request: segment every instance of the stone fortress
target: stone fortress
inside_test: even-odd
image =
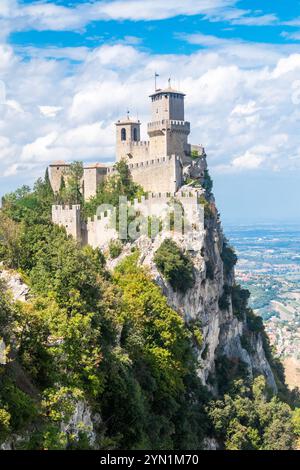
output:
[[[200,189],[189,188],[188,192],[182,193],[181,189],[186,189],[190,182],[197,180],[201,183],[204,179],[207,167],[205,149],[199,145],[192,145],[187,141],[190,133],[190,123],[185,120],[184,100],[186,94],[172,89],[169,81],[169,87],[165,89],[158,89],[150,95],[152,112],[152,120],[147,126],[149,141],[141,141],[141,121],[131,119],[128,115],[116,123],[116,161],[126,160],[134,181],[143,187],[148,194],[143,200],[134,202],[133,208],[147,216],[160,216],[172,198],[180,199],[182,205],[192,217],[192,213],[198,214],[197,204]],[[85,223],[81,220],[80,205],[66,206],[53,205],[52,216],[53,222],[65,227],[67,232],[83,244],[87,243],[95,247],[103,247],[107,245],[108,241],[117,236],[109,226],[109,214],[99,214]],[[97,163],[84,166],[82,189],[86,201],[95,196],[100,183],[114,173],[114,166]],[[69,164],[58,160],[49,166],[50,183],[54,192],[59,192],[63,177],[67,185]]]

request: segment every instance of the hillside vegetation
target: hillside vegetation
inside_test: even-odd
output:
[[[105,256],[99,250],[80,246],[50,221],[51,205],[54,199],[47,174],[45,180],[39,180],[32,191],[25,187],[5,197],[0,215],[0,258],[5,268],[18,271],[29,286],[31,295],[27,302],[17,303],[12,300],[4,284],[0,282],[0,337],[6,345],[6,359],[0,366],[0,443],[13,440],[15,447],[29,449],[85,449],[93,447],[111,449],[202,449],[204,438],[214,437],[221,447],[228,449],[289,449],[295,447],[300,426],[299,410],[293,411],[298,397],[287,397],[288,404],[271,395],[262,376],[251,380],[242,370],[229,376],[224,373],[229,364],[223,364],[219,370],[220,394],[215,398],[201,383],[196,370],[202,365],[194,351],[202,340],[200,324],[185,324],[180,315],[169,306],[166,299],[147,271],[138,264],[139,252],[135,251],[120,263],[112,274],[107,271]],[[157,253],[157,266],[180,291],[183,278],[194,285],[192,263],[169,241]],[[119,174],[86,209],[87,213],[99,202],[113,202],[119,192],[132,198],[142,190],[133,184],[125,167]],[[79,403],[85,403],[94,418],[93,440],[90,429],[81,424],[76,433],[63,432]],[[73,203],[79,197],[75,174],[73,186],[67,192],[63,183],[60,197]],[[228,252],[223,256],[227,266],[231,265],[233,255]]]

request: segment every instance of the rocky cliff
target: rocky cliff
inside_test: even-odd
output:
[[[145,394],[139,405],[142,410],[145,402],[152,403],[153,397],[148,396],[149,381],[143,382],[143,373],[149,366],[146,361],[141,364],[134,348],[143,354],[144,346],[139,350],[139,341],[148,320],[148,311],[141,309],[144,323],[133,329],[130,322],[119,319],[115,320],[116,312],[121,312],[124,307],[121,297],[124,287],[116,281],[116,266],[126,257],[134,252],[139,258],[139,264],[144,267],[161,290],[157,288],[160,308],[165,304],[165,296],[170,307],[183,318],[188,329],[180,320],[192,358],[191,342],[197,357],[197,374],[206,389],[202,387],[195,373],[193,360],[193,375],[197,380],[197,393],[204,392],[199,399],[197,413],[204,413],[205,419],[197,417],[197,423],[205,424],[194,444],[170,443],[170,447],[195,445],[200,448],[214,449],[224,447],[224,438],[209,428],[205,406],[206,395],[216,402],[226,394],[226,384],[237,377],[264,375],[270,389],[277,392],[277,381],[269,361],[270,357],[261,320],[247,307],[248,293],[236,284],[234,273],[236,255],[224,236],[213,196],[209,191],[197,188],[200,203],[204,209],[204,219],[192,223],[194,234],[199,230],[199,237],[186,238],[180,232],[163,230],[153,239],[141,235],[136,241],[121,245],[121,254],[113,260],[109,255],[109,249],[105,250],[106,268],[99,258],[100,252],[77,244],[62,231],[57,231],[58,243],[63,243],[69,256],[61,263],[62,253],[52,252],[53,263],[52,274],[58,282],[64,274],[65,281],[59,290],[61,307],[53,306],[52,295],[56,294],[57,284],[49,284],[53,289],[50,296],[42,298],[48,308],[35,304],[36,290],[44,292],[44,285],[40,286],[41,273],[48,273],[39,267],[38,275],[33,276],[37,271],[29,270],[32,294],[17,272],[0,266],[0,277],[14,300],[22,303],[25,324],[21,323],[29,341],[29,347],[23,341],[23,350],[28,347],[28,356],[21,356],[19,343],[14,344],[14,330],[11,336],[11,355],[6,357],[8,342],[0,337],[0,361],[9,378],[13,377],[17,389],[22,391],[30,402],[45,410],[35,423],[35,418],[7,435],[1,446],[2,449],[13,449],[30,441],[31,429],[35,430],[45,448],[56,448],[58,438],[62,449],[77,444],[92,448],[100,448],[109,436],[115,446],[119,446],[119,425],[123,426],[124,446],[128,445],[126,419],[128,408],[134,417],[140,392],[145,386]],[[86,339],[100,325],[99,331],[106,328],[106,347],[101,355],[97,353],[96,362],[90,370],[102,379],[98,403],[83,386],[78,392],[78,372],[76,371],[75,389],[61,386],[67,381],[63,371],[69,366],[69,353],[73,351],[73,343],[68,342],[69,327],[74,328],[71,317],[64,323],[65,302],[70,309],[65,292],[72,292],[74,276],[85,272],[92,267],[90,277],[78,295],[89,301],[91,279],[95,280],[96,289],[92,291],[98,295],[98,284],[102,283],[108,291],[109,297],[96,297],[95,309],[97,321],[92,326],[76,330],[77,337]],[[192,264],[193,282],[187,289],[176,289],[157,266],[156,253],[167,239],[173,239],[176,247]],[[56,373],[61,374],[62,385],[56,381],[46,390],[35,370],[37,364],[43,373],[47,373],[51,363],[38,364],[40,350],[47,357],[55,358]],[[57,400],[49,405],[55,416],[60,402],[59,415],[50,426],[47,422],[49,412],[45,398],[49,392]],[[108,370],[98,372],[97,368],[104,356]],[[81,312],[76,318],[76,326],[82,328],[84,316]],[[147,280],[147,294],[154,286],[148,276],[141,270]],[[172,435],[176,435],[168,419],[165,429]],[[41,337],[37,350],[36,324],[38,324]],[[139,439],[134,436],[132,447],[141,445]],[[145,279],[141,280],[137,277],[134,282],[141,288]],[[153,413],[150,420],[159,421],[160,414]],[[126,279],[127,289],[131,290],[130,273]],[[32,332],[28,324],[28,312],[32,317]],[[97,352],[88,345],[85,351],[89,354]],[[190,392],[188,388],[182,402],[187,402]],[[76,280],[81,290],[82,278],[80,274]],[[55,226],[46,225],[47,230],[57,230]],[[134,403],[128,403],[135,389]],[[51,435],[55,426],[54,440],[49,443]],[[70,367],[70,371],[77,366],[75,360]],[[48,269],[48,257],[43,261]],[[139,411],[147,423],[144,411]],[[112,277],[108,275],[107,270],[115,273]],[[69,290],[63,290],[67,281]],[[59,321],[62,329],[56,331]],[[83,345],[79,342],[79,355]],[[103,278],[98,277],[103,268]],[[135,294],[138,299],[140,294],[139,289]],[[195,342],[195,330],[199,336]],[[195,435],[191,428],[189,436]],[[127,328],[132,328],[130,337]],[[183,411],[180,419],[186,418]],[[115,425],[110,427],[110,423],[115,420]],[[56,318],[52,322],[52,311]],[[86,438],[82,444],[82,433]],[[67,350],[65,343],[72,346]],[[154,329],[155,340],[158,331]],[[159,336],[158,347],[162,343]]]
[[[182,315],[187,323],[196,321],[200,324],[203,336],[202,347],[197,349],[199,364],[198,374],[202,381],[213,393],[217,394],[216,365],[225,358],[230,360],[229,366],[235,369],[239,364],[243,364],[250,376],[263,375],[271,389],[276,393],[277,385],[271,367],[266,356],[262,332],[253,329],[247,320],[247,307],[242,308],[237,315],[234,311],[233,300],[233,290],[238,289],[235,284],[234,268],[226,269],[222,257],[223,251],[227,246],[227,242],[222,230],[219,215],[215,209],[214,198],[210,195],[210,204],[213,209],[205,221],[204,233],[198,242],[191,246],[182,235],[166,232],[161,234],[154,240],[144,237],[139,238],[134,244],[141,252],[140,263],[149,269],[154,280],[161,287],[164,294],[168,299],[169,305]],[[155,253],[163,241],[163,240],[171,236],[178,246],[191,257],[194,266],[195,278],[194,286],[183,293],[175,292],[170,285],[159,272],[153,260]],[[128,244],[121,256],[121,258],[129,254],[133,246]],[[109,266],[112,270],[119,260],[112,260]]]

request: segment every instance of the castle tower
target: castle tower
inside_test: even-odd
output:
[[[83,184],[84,190],[84,199],[87,201],[96,195],[99,184],[103,182],[107,174],[108,170],[108,165],[103,164],[99,163],[95,163],[88,165],[84,166]]]
[[[140,121],[130,119],[129,114],[125,119],[119,120],[116,124],[116,153],[117,161],[119,161],[123,158],[127,158],[130,157],[131,148],[134,143],[140,142]]]
[[[184,100],[185,94],[175,90],[169,86],[167,89],[161,89],[157,90],[150,96],[152,103],[152,121],[148,125],[148,133],[150,140],[150,151],[151,157],[156,157],[176,155],[183,158],[185,154],[189,152],[188,141],[188,136],[190,132],[190,123],[185,121],[184,110]]]
[[[67,177],[68,179],[68,174],[70,165],[69,164],[64,162],[65,161],[56,161],[49,165],[49,174],[50,182],[52,189],[54,193],[58,193],[60,189],[62,180],[63,177],[64,179],[66,184]]]
[[[60,205],[52,205],[52,221],[53,223],[65,228],[67,235],[70,235],[81,244],[82,238],[81,215],[81,209],[80,205],[68,205],[64,206]]]

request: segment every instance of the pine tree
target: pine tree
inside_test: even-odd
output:
[[[65,203],[65,199],[66,187],[65,180],[63,176],[61,176],[60,188],[58,193],[57,196],[57,202],[58,204],[62,204]]]

